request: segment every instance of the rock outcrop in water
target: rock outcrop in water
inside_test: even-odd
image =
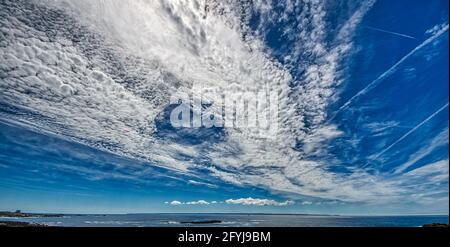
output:
[[[222,223],[222,221],[218,220],[206,220],[202,221],[185,221],[179,222],[182,224],[215,224]]]
[[[28,213],[24,213],[19,210],[14,211],[16,212],[0,212],[0,217],[62,217],[65,215],[61,214],[44,214]]]
[[[424,227],[449,227],[449,226],[448,224],[438,223],[432,223],[430,224],[426,224],[422,226]]]
[[[10,221],[0,221],[0,227],[47,227],[46,225],[33,223],[24,222]]]

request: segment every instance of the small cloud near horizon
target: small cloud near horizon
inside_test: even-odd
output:
[[[231,205],[235,205],[258,206],[286,206],[293,205],[295,202],[291,200],[282,201],[282,202],[277,201],[270,199],[263,199],[248,197],[249,198],[229,199],[225,200],[224,202],[220,201],[213,201],[209,202],[205,200],[191,201],[183,202],[175,200],[170,202],[165,201],[165,204],[169,204],[173,206],[184,205],[208,205],[212,204],[225,203]]]

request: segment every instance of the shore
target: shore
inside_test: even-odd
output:
[[[65,215],[61,214],[47,214],[29,213],[25,213],[18,211],[14,212],[10,212],[4,211],[5,212],[0,212],[0,217],[24,217],[22,218],[31,217],[62,217]]]
[[[114,227],[120,226],[122,227],[145,226],[154,227],[193,226],[197,225],[208,226],[234,226],[238,227],[253,226],[270,226],[312,227],[329,226],[380,227],[424,227],[429,228],[444,227],[448,227],[448,216],[444,215],[430,216],[370,216],[338,217],[330,216],[326,217],[314,215],[279,214],[281,215],[269,214],[186,214],[181,213],[167,214],[85,214],[28,213],[21,212],[19,209],[13,212],[0,212],[0,227],[47,227],[56,226],[61,227],[68,226],[89,227],[93,226]]]
[[[25,222],[13,221],[0,221],[0,227],[48,227],[47,225],[32,223]]]

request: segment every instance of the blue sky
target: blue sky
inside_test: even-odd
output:
[[[238,212],[361,214],[448,214],[448,89],[448,1],[346,1],[307,3],[288,1],[235,5],[231,3],[212,3],[208,8],[182,4],[176,1],[167,4],[126,2],[104,5],[81,0],[44,3],[21,1],[5,1],[0,11],[5,28],[1,29],[0,48],[3,60],[0,71],[0,210],[77,213]],[[282,123],[279,141],[255,141],[244,132],[221,128],[185,130],[171,127],[168,118],[168,100],[171,93],[189,86],[191,82],[202,81],[216,85],[228,85],[233,80],[270,85],[280,91],[286,100],[280,112],[287,120]],[[65,16],[68,23],[62,25],[56,20]],[[54,14],[40,23],[46,11]],[[22,15],[19,10],[31,10],[32,14]],[[89,10],[102,18],[96,20]]]

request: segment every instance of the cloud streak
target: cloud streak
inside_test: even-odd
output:
[[[404,34],[396,32],[394,32],[378,28],[367,26],[366,28],[377,31],[386,33],[391,34],[398,36],[407,38],[416,40],[418,39],[409,35]]]
[[[415,126],[410,130],[387,147],[380,152],[374,157],[377,158],[379,157],[396,145],[407,137],[432,119],[442,111],[448,107],[450,103],[446,103],[445,105],[440,108],[424,120]]]
[[[449,26],[447,24],[437,31],[430,37],[428,38],[412,50],[387,70],[383,73],[361,90],[352,97],[340,107],[338,109],[334,114],[328,121],[333,120],[337,114],[345,109],[356,100],[361,96],[365,94],[377,86],[386,78],[396,72],[399,66],[402,64],[416,53],[437,39],[442,35],[448,31]]]

